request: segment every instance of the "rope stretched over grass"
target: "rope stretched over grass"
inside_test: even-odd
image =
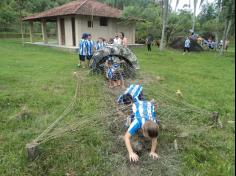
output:
[[[73,97],[71,102],[70,103],[59,117],[49,126],[36,138],[33,141],[33,143],[38,143],[38,144],[42,143],[49,140],[47,139],[49,138],[45,138],[45,134],[46,135],[51,132],[56,125],[57,125],[60,120],[61,120],[73,110],[76,104],[77,96],[78,96],[79,84],[79,77],[77,73],[76,75],[77,81],[76,86],[75,93]]]

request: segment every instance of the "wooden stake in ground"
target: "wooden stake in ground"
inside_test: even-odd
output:
[[[33,142],[26,145],[26,151],[27,149],[26,153],[27,151],[28,160],[33,161],[38,155],[38,151],[39,153],[38,148],[39,143],[38,145],[38,143],[33,141]]]

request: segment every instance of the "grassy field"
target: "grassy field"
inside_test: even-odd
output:
[[[146,48],[134,49],[134,53],[138,56],[141,69],[139,78],[143,84],[145,95],[149,98],[153,97],[158,101],[165,100],[165,94],[176,99],[175,90],[181,90],[183,97],[179,102],[187,102],[210,112],[216,111],[220,113],[220,119],[224,128],[209,128],[209,118],[205,115],[177,115],[178,111],[173,111],[172,115],[160,116],[161,120],[165,126],[158,137],[160,159],[156,161],[150,159],[147,152],[143,152],[140,156],[140,162],[136,164],[128,163],[126,148],[118,135],[123,135],[122,130],[114,132],[111,126],[114,116],[103,115],[112,110],[112,104],[107,104],[115,98],[109,95],[103,80],[98,76],[88,75],[88,71],[76,69],[77,57],[74,53],[64,52],[48,48],[27,45],[23,47],[18,40],[0,40],[0,159],[0,175],[8,176],[17,175],[119,175],[208,175],[220,175],[225,176],[234,175],[235,156],[234,145],[235,125],[227,121],[235,121],[235,90],[234,73],[235,69],[234,46],[231,46],[225,56],[220,56],[214,52],[191,53],[183,56],[182,52],[169,49],[161,53],[156,47],[151,53],[146,52]],[[33,140],[54,121],[58,118],[68,105],[74,95],[76,84],[76,80],[73,74],[76,70],[81,77],[79,91],[79,97],[75,108],[60,122],[56,128],[55,134],[60,134],[60,129],[70,128],[71,124],[84,123],[78,130],[40,144],[40,155],[32,162],[28,161],[26,156],[25,145]],[[174,150],[174,139],[178,141],[179,151]],[[26,110],[26,117],[21,119],[23,106]],[[185,132],[185,137],[177,138]],[[178,103],[169,102],[173,105]]]

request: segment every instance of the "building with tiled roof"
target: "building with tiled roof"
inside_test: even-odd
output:
[[[47,26],[47,22],[57,22],[57,33],[58,45],[71,46],[78,46],[78,43],[83,33],[88,33],[92,34],[94,41],[101,37],[108,40],[114,37],[116,33],[120,32],[124,32],[129,44],[135,44],[135,28],[134,24],[129,24],[120,23],[122,11],[118,9],[112,7],[106,4],[99,2],[95,0],[76,0],[63,5],[58,7],[53,8],[43,12],[31,15],[23,19],[30,22],[30,38],[33,43],[33,23],[39,21],[41,22],[42,30],[42,34],[44,43],[48,43],[48,38],[46,30]]]

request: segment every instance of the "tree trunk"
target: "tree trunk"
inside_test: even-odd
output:
[[[228,39],[228,34],[230,30],[232,24],[232,20],[230,19],[231,20],[227,20],[225,23],[225,25],[223,37],[223,45],[220,51],[220,54],[223,55],[224,53],[225,48],[226,50],[226,42]]]
[[[215,35],[215,40],[217,47],[216,45],[215,50],[218,49],[219,44],[219,40],[218,33],[216,30]]]
[[[228,35],[230,31],[232,23],[232,22],[231,18],[228,23],[226,34],[226,35],[225,39],[228,40]]]
[[[194,33],[195,29],[195,25],[196,13],[197,4],[198,0],[194,0],[194,10],[192,18],[193,22],[192,20],[192,30]]]
[[[216,29],[215,33],[216,41],[215,39],[217,46],[218,48],[219,46],[219,40],[220,42],[219,37],[219,31],[218,27],[220,19],[221,7],[221,0],[218,0],[218,4],[217,13],[218,14],[216,18]]]
[[[222,38],[223,41],[223,45],[220,50],[220,54],[223,55],[224,53],[224,49],[226,37],[226,35],[228,24],[228,20],[225,21],[223,36],[223,40]]]
[[[22,44],[24,47],[24,38],[23,25],[22,16],[20,16],[20,28],[21,32]]]
[[[164,0],[164,4],[163,15],[162,19],[163,17],[162,31],[162,35],[160,45],[160,50],[162,51],[164,49],[165,45],[165,40],[164,42],[165,38],[165,33],[167,21],[168,11],[168,0]]]
[[[24,46],[24,40],[23,27],[22,12],[22,8],[23,4],[22,0],[18,0],[19,10],[18,8],[19,12],[19,19],[20,29],[22,41],[22,45]]]

